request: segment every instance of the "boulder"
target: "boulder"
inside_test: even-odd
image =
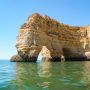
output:
[[[14,55],[11,57],[11,61],[14,62],[20,62],[24,60],[17,54],[18,55]]]

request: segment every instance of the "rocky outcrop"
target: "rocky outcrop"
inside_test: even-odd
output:
[[[46,58],[46,60],[59,61],[60,61],[62,56],[66,59],[64,60],[89,60],[90,58],[90,26],[83,27],[79,27],[66,25],[55,20],[45,15],[46,16],[41,16],[40,14],[36,13],[32,15],[28,18],[28,19],[21,27],[19,31],[19,33],[16,39],[16,45],[18,57],[17,55],[15,56],[19,58],[12,58],[11,57],[11,61],[36,61],[39,55],[41,55],[42,58]]]
[[[15,55],[11,57],[11,61],[16,62],[20,62],[24,60],[17,54],[18,55]]]

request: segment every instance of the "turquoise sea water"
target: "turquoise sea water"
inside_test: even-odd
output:
[[[90,90],[90,63],[89,61],[77,62],[45,62],[33,63],[17,62],[19,63],[6,61],[4,60],[0,60],[0,90]]]

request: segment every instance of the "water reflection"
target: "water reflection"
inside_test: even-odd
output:
[[[90,62],[53,62],[41,61],[43,62],[35,63],[16,63],[16,69],[15,69],[16,71],[14,79],[10,82],[12,83],[11,86],[12,86],[11,90],[45,90],[43,89],[50,90],[60,90],[58,89],[65,90],[90,90]]]
[[[65,67],[65,62],[62,61],[60,64],[60,68],[59,66],[60,70],[60,75],[63,76],[64,76],[66,72]]]
[[[12,83],[15,88],[15,90],[24,90],[25,87],[25,90],[29,90],[31,86],[31,89],[33,86],[34,88],[37,83],[37,79],[36,81],[37,72],[36,74],[37,70],[37,68],[35,64],[36,63],[16,63],[16,73],[15,78],[12,82]],[[13,90],[14,90],[14,89],[13,88]]]
[[[13,87],[10,89],[17,90],[40,90],[44,88],[48,88],[51,83],[51,80],[47,78],[50,78],[52,74],[51,74],[50,70],[51,66],[51,62],[42,62],[40,63],[16,63],[16,70],[15,68],[16,72],[15,77],[11,82]]]
[[[81,81],[82,84],[88,88],[85,90],[90,90],[90,62],[85,62],[84,65],[82,74],[83,74]]]
[[[38,63],[37,62],[38,75],[41,77],[47,77],[47,78],[51,76],[50,68],[51,66],[51,62],[47,61],[42,61]]]

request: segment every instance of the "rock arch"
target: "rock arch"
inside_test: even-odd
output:
[[[40,53],[44,53],[43,57],[47,58],[49,54],[49,58],[47,59],[52,58],[49,60],[56,61],[60,61],[62,55],[64,55],[65,59],[68,60],[87,60],[87,58],[90,59],[90,51],[87,47],[87,50],[85,50],[87,46],[85,47],[86,43],[89,47],[90,45],[90,38],[89,34],[90,30],[90,26],[82,27],[66,25],[67,24],[60,23],[57,21],[47,16],[41,16],[40,14],[37,13],[33,14],[28,18],[28,19],[21,27],[19,31],[19,33],[16,39],[17,56],[16,54],[14,57],[14,58],[11,58],[11,61],[36,61],[37,58]],[[48,54],[46,53],[47,51],[49,52]],[[16,59],[15,56],[17,57]],[[18,60],[21,59],[23,60]],[[44,49],[46,50],[43,50]]]

